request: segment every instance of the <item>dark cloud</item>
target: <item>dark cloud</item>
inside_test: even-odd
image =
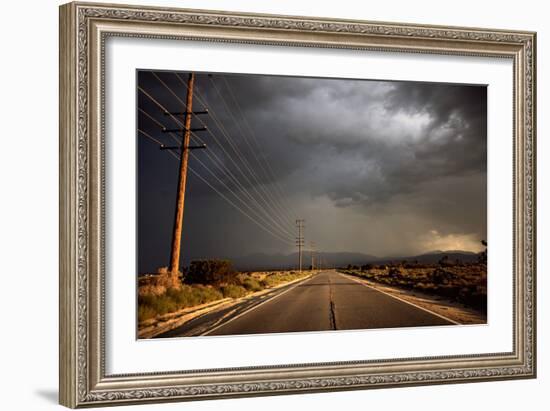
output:
[[[257,252],[289,252],[292,248],[260,229],[253,219],[269,226],[283,236],[292,229],[292,218],[306,218],[308,238],[330,251],[359,251],[371,254],[394,255],[428,251],[430,246],[451,244],[473,249],[486,234],[486,87],[479,86],[424,83],[321,79],[241,75],[199,75],[196,84],[195,108],[208,107],[212,113],[204,118],[211,132],[199,134],[208,145],[207,152],[196,152],[190,163],[191,167],[217,189],[218,193],[193,174],[189,174],[184,233],[184,255],[188,258],[202,256],[233,256]],[[167,261],[177,179],[177,163],[148,140],[139,135],[139,182],[138,186],[139,270],[148,270]],[[151,73],[139,72],[139,85],[170,110],[182,110],[182,103]],[[138,106],[168,125],[176,124],[142,93],[138,93]],[[156,73],[184,101],[186,86],[172,73]],[[141,113],[138,118],[139,128],[168,142],[170,138],[159,132],[159,126]],[[248,218],[234,209],[221,194],[248,213]],[[224,174],[216,164],[223,163],[231,171]],[[260,209],[269,209],[269,217]],[[237,193],[242,203],[231,193]]]

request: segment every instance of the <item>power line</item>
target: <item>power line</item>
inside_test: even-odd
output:
[[[189,166],[189,170],[202,181],[206,184],[219,195],[223,198],[231,205],[265,231],[286,244],[291,244],[285,239],[273,233],[266,228],[249,215],[239,207],[236,205],[222,193],[213,186],[199,174],[190,167]]]
[[[197,177],[225,200],[236,209],[248,218],[265,231],[274,237],[278,239],[286,244],[292,244],[292,242],[285,238],[273,232],[264,226],[240,207],[237,205],[215,187],[210,183],[190,166],[188,166],[188,170],[190,171]],[[163,144],[159,140],[155,139],[147,133],[141,130],[138,131],[147,137],[149,137],[154,141],[160,146]],[[180,160],[180,157],[171,150],[168,151],[175,159]]]
[[[265,231],[282,241],[287,241],[284,237],[272,231],[261,223],[232,201],[224,194],[210,183],[202,176],[194,170],[190,168],[191,171],[218,194],[244,215]],[[235,153],[240,159],[243,164],[254,178],[258,184],[261,184],[257,175],[248,163],[242,156],[243,155],[228,136],[224,126],[219,121],[217,118],[213,117],[213,119]],[[214,173],[201,161],[197,159],[198,162],[215,178],[238,200],[246,207],[252,211],[256,216],[260,215],[244,201],[232,190]],[[149,93],[141,87],[137,88],[143,93],[168,115],[180,126],[182,122],[171,113],[167,111],[165,107]],[[183,130],[187,135],[187,142],[190,136],[200,139],[200,137],[192,134],[189,121],[192,111],[186,108],[185,114],[188,114],[186,125]],[[246,175],[220,143],[212,132],[208,130],[218,144],[248,182],[251,182]],[[161,83],[164,87],[168,89],[175,98],[187,108],[191,103],[184,104],[182,100],[178,96],[156,73],[152,73]],[[141,112],[158,125],[161,126],[163,131],[170,132],[160,122],[144,110],[140,109]],[[243,190],[244,188],[232,173],[225,173],[227,175],[231,175],[234,181],[240,185],[241,192],[249,196],[254,199],[247,190]],[[208,156],[211,160],[223,173],[224,170],[220,167],[220,163],[230,172],[230,169],[216,156],[218,163],[215,162],[212,157]],[[142,130],[139,130],[145,135],[153,141],[163,147],[162,142]],[[270,203],[264,198],[253,184],[252,187],[269,208]],[[193,82],[190,86],[186,86],[188,91],[188,100],[193,97],[191,89]],[[259,186],[265,194],[273,199],[273,195],[267,192],[265,187]],[[263,208],[260,208],[273,222],[275,222]],[[267,225],[278,230],[278,223],[274,226],[269,223]],[[173,157],[182,159],[170,150],[170,153]],[[273,212],[280,218],[276,210],[271,202]],[[188,142],[181,147],[185,152]],[[179,80],[185,85],[177,73],[175,73]],[[200,122],[205,123],[199,118]],[[175,138],[176,142],[179,139]],[[256,201],[258,205],[260,204]],[[180,176],[181,179],[181,171]]]
[[[250,199],[257,204],[258,207],[273,224],[268,223],[273,228],[281,232],[291,240],[293,236],[278,226],[280,224],[271,218],[271,217],[250,194],[225,165],[213,152],[212,155],[216,157],[219,163],[219,164],[215,162],[209,152],[206,152],[207,157],[225,174],[230,175],[235,183],[239,186],[239,190]],[[165,128],[164,124],[156,119],[144,110],[140,108],[140,111],[162,128]],[[248,204],[238,197],[236,193],[231,190],[227,185],[224,186],[245,205],[250,208]],[[201,143],[205,143],[199,136],[192,132],[191,133],[192,137],[197,138]],[[165,107],[159,102],[155,100],[156,103],[166,112]],[[177,124],[181,125],[181,120],[174,118]],[[219,181],[223,183],[216,175],[212,173]],[[161,142],[155,139],[156,142],[162,146]],[[208,168],[202,162],[200,163],[206,168]],[[224,167],[227,171],[225,173]],[[149,134],[148,136],[152,138]]]
[[[315,244],[312,240],[312,242],[310,242],[310,247],[311,265],[311,270],[314,270],[315,268],[315,252],[316,252],[315,248]]]
[[[210,81],[212,86],[225,108],[226,112],[230,115],[238,129],[243,140],[252,152],[260,168],[262,167],[257,158],[257,155],[255,151],[251,146],[246,135],[242,131],[236,118],[229,107],[225,99],[221,93],[211,77],[210,76]],[[264,192],[270,199],[272,203],[272,207],[277,210],[280,216],[285,214],[285,209],[281,209],[279,205],[271,191],[267,191],[262,183],[260,186]],[[291,219],[290,217],[283,217],[283,221],[286,223],[290,223]],[[253,174],[258,184],[261,184],[258,175],[254,172]],[[260,147],[257,149],[261,151]]]
[[[289,236],[293,236],[292,228],[286,219],[280,216],[279,212],[274,208],[273,201],[269,201],[266,197],[267,193],[252,169],[250,167],[228,134],[225,128],[221,123],[213,111],[210,111],[211,117],[219,130],[222,134],[233,150],[237,155],[244,167],[246,167],[251,176],[256,178],[256,184],[252,181],[237,163],[212,131],[208,128],[207,131],[212,137],[216,143],[227,156],[235,167],[247,182],[263,203],[267,209],[269,209],[278,220],[277,225],[280,225]],[[197,99],[205,106],[209,106],[208,105],[197,89],[196,93]],[[174,73],[181,83],[185,85],[178,73]],[[202,125],[207,126],[202,119],[198,118]],[[257,184],[261,188],[264,193],[263,195],[258,189]],[[165,82],[161,82],[166,88],[170,88]],[[172,94],[175,95],[172,90]]]
[[[150,114],[144,110],[140,108],[138,108],[139,111],[145,115],[150,119],[162,129],[166,127],[160,122],[156,119]],[[177,143],[181,143],[179,138],[172,132],[169,133],[169,134]]]
[[[142,133],[143,135],[151,140],[161,146],[163,145],[163,143],[146,132],[140,129],[138,129],[138,132]]]
[[[266,200],[242,170],[235,162],[227,152],[224,147],[217,139],[210,130],[207,130],[212,136],[216,142],[236,167],[243,176],[249,183],[268,208],[270,208],[275,212],[274,215],[283,222],[283,227],[286,223],[286,219],[281,219],[281,215],[279,213],[274,207],[273,202],[266,201]],[[255,178],[261,189],[267,194],[267,193],[257,177],[234,144],[224,128],[213,113],[212,114],[213,120],[242,162],[249,171]],[[152,95],[142,88],[137,88],[156,104],[177,123],[181,124],[179,120],[165,109]],[[151,71],[152,75],[179,101],[182,105],[186,105],[173,90],[155,73]],[[207,105],[197,90],[197,99],[205,106]],[[181,83],[186,87],[188,87],[176,71],[174,73]],[[206,126],[203,120],[199,117],[198,119],[202,124]],[[293,234],[286,229],[284,230],[291,236]]]
[[[246,129],[247,129],[248,133],[252,138],[251,139],[255,144],[257,149],[260,150],[260,144],[247,119],[235,94],[225,76],[221,76],[222,79],[238,111]],[[282,205],[293,215],[293,218],[297,218],[289,204],[280,183],[279,182],[276,177],[272,167],[266,156],[260,156],[262,159],[266,167],[264,170],[266,172],[266,176],[270,174],[277,192]],[[259,163],[259,160],[255,150],[251,149],[258,163]]]
[[[234,197],[238,200],[258,217],[261,218],[255,210],[251,208],[248,204],[235,194],[226,184],[207,167],[202,161],[192,154],[193,158],[201,165],[223,186],[230,192],[234,195]],[[280,236],[283,232],[282,236],[287,235],[284,233],[285,232],[280,230],[277,226],[271,226],[273,225],[270,226],[278,231]],[[288,241],[292,242],[292,238],[291,237],[287,237]]]
[[[261,195],[257,190],[256,185],[252,185],[269,208],[271,208],[274,213],[283,225],[288,225],[291,232],[292,226],[291,228],[290,220],[283,216],[284,212],[281,215],[281,211],[276,208],[273,196],[265,187],[261,182],[257,174],[253,169],[250,163],[246,159],[232,139],[229,135],[229,133],[223,125],[214,112],[211,117],[217,127],[250,174],[254,179],[265,195]],[[202,99],[203,103],[206,101],[204,96],[203,98],[198,90],[197,92],[198,98]],[[221,100],[225,103],[220,93],[216,90]],[[244,134],[242,139],[246,142]],[[269,200],[263,196],[269,197]],[[175,74],[179,77],[177,73]],[[233,118],[235,122],[234,116]]]
[[[305,221],[304,219],[297,219],[296,222],[296,226],[298,230],[298,235],[296,238],[296,244],[298,248],[299,262],[299,271],[302,272],[302,251],[305,244],[304,236],[304,232],[303,231],[305,227],[304,225]]]
[[[266,211],[248,191],[234,176],[230,170],[216,157],[217,161],[213,160],[215,159],[209,155],[208,156],[213,164],[217,166],[220,171],[230,178],[230,179],[237,187],[240,192],[251,200],[265,216],[267,218],[271,221],[271,223],[267,222],[270,226],[292,240],[292,236],[289,236],[288,232],[284,230],[277,221],[272,218],[270,214]],[[236,197],[244,204],[250,209],[254,211],[256,215],[258,215],[252,207],[237,196],[237,194],[230,188],[204,164],[201,162],[204,168],[205,168],[218,180]],[[196,136],[193,137],[197,138]]]
[[[251,168],[249,164],[245,159],[240,151],[228,134],[226,129],[213,111],[210,111],[211,116],[210,116],[216,125],[243,165],[248,171],[252,177],[256,180],[256,184],[266,193],[265,189],[255,173]],[[266,197],[259,192],[255,185],[242,170],[242,169],[233,159],[222,144],[218,141],[214,135],[212,135],[216,142],[230,159],[239,172],[248,182],[263,202],[278,218],[282,222],[284,227],[287,223],[288,225],[290,234],[292,235],[291,225],[287,219],[281,216],[279,211],[274,208],[273,201],[270,202]],[[197,90],[197,98],[204,106],[209,106],[204,96]],[[175,75],[184,86],[185,84],[179,75],[179,74],[175,72]],[[199,120],[202,124],[206,125],[200,118]]]

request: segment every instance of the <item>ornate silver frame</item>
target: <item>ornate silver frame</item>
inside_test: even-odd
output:
[[[536,374],[535,251],[535,100],[536,34],[525,32],[340,20],[324,20],[312,18],[84,3],[70,3],[60,7],[60,403],[69,407],[95,406],[175,400],[192,400],[257,395],[294,393],[524,378],[534,378]],[[274,45],[341,48],[421,53],[486,56],[512,59],[514,66],[514,278],[514,348],[512,352],[476,355],[279,366],[129,375],[106,375],[104,364],[103,274],[104,243],[103,96],[104,41],[108,36],[125,36],[149,38],[192,39]]]

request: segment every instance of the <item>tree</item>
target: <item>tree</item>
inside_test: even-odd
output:
[[[481,244],[486,247],[485,250],[479,253],[478,261],[483,264],[487,264],[487,241],[485,240],[481,240]]]
[[[233,268],[231,261],[227,260],[195,260],[191,262],[186,274],[185,282],[189,283],[212,284],[218,285],[221,284],[233,284],[237,282],[237,274]]]

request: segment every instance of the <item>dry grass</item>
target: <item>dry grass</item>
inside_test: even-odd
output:
[[[223,296],[219,290],[209,286],[197,285],[182,285],[179,289],[171,288],[165,291],[165,293],[160,295],[152,294],[141,294],[138,298],[138,321],[141,322],[149,319],[185,308],[194,306],[221,299]]]

